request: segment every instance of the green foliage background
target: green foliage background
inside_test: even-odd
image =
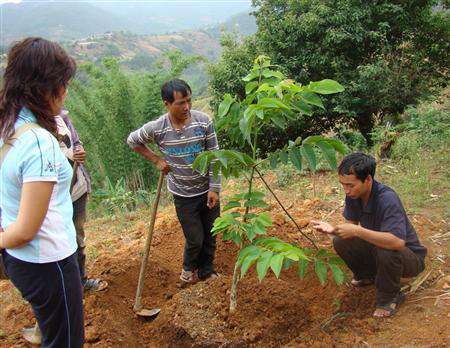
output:
[[[219,100],[227,92],[243,97],[244,86],[237,75],[250,66],[255,52],[268,55],[287,75],[300,82],[315,81],[328,78],[340,81],[346,88],[345,92],[330,99],[325,110],[312,118],[306,118],[299,123],[292,123],[288,129],[293,133],[287,137],[305,136],[326,131],[341,123],[357,127],[370,144],[371,140],[370,134],[374,124],[375,115],[382,117],[387,114],[400,113],[408,105],[415,102],[433,87],[440,87],[446,84],[450,35],[448,11],[436,9],[434,1],[383,1],[315,0],[296,1],[292,0],[253,0],[258,28],[256,35],[241,42],[230,39],[224,41],[224,53],[220,61],[210,69],[212,76],[210,87],[213,96],[212,107],[216,107]],[[286,135],[270,132],[272,142]]]

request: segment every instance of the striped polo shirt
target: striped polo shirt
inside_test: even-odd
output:
[[[220,175],[216,180],[213,176],[211,166],[208,173],[202,174],[197,170],[192,170],[192,165],[197,155],[204,151],[219,149],[217,139],[213,124],[210,118],[204,113],[192,109],[190,121],[179,130],[175,129],[172,125],[168,113],[165,114],[154,120],[147,123],[139,129],[131,133],[127,140],[128,144],[133,148],[138,145],[146,145],[150,143],[155,143],[163,155],[165,160],[172,169],[167,176],[167,186],[169,191],[173,194],[185,197],[192,197],[200,195],[210,191],[219,192],[221,187],[220,180]]]

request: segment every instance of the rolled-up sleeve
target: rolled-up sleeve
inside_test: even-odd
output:
[[[147,144],[155,142],[155,127],[156,121],[150,121],[140,128],[130,133],[127,139],[127,142],[130,147],[133,148],[140,145],[147,145]]]

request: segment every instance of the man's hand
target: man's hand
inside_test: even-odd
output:
[[[164,175],[167,175],[170,170],[171,170],[170,167],[164,159],[160,158],[156,163],[156,165],[157,169],[161,171]]]
[[[74,162],[78,162],[80,164],[84,164],[86,157],[86,153],[83,147],[81,146],[77,146],[79,147],[74,148],[73,152],[73,156]]]
[[[207,196],[207,205],[209,209],[211,209],[217,205],[219,201],[219,194],[216,192],[212,191],[208,191]]]
[[[349,239],[353,238],[358,237],[361,230],[361,226],[350,223],[345,223],[337,226],[336,227],[334,233],[338,236],[343,239]]]
[[[320,232],[330,234],[334,234],[335,230],[335,227],[332,225],[326,222],[315,220],[311,220],[311,222],[313,226],[313,228]]]

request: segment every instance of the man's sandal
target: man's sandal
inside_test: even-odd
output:
[[[373,315],[376,318],[381,318],[392,317],[397,311],[400,306],[405,300],[405,296],[404,294],[400,292],[392,301],[384,305],[377,305],[376,310]],[[381,315],[377,315],[375,314],[377,310],[381,310],[385,311],[385,314]]]
[[[363,287],[368,286],[374,284],[374,280],[372,279],[367,278],[359,279],[358,280],[354,278],[351,280],[351,284],[355,287]]]
[[[41,332],[37,323],[36,322],[35,326],[27,328],[23,328],[22,331],[22,337],[29,343],[33,345],[41,345],[42,337],[42,336]]]
[[[203,278],[200,278],[200,280],[205,281],[211,281],[216,279],[219,278],[220,274],[214,271],[210,273],[210,274]]]
[[[93,292],[101,291],[105,290],[108,286],[108,283],[105,281],[100,279],[90,278],[89,280],[88,278],[84,284],[84,290],[87,291],[95,291]]]
[[[197,278],[196,275],[196,271],[187,271],[183,269],[180,275],[180,279],[183,283],[188,284],[196,282]]]

